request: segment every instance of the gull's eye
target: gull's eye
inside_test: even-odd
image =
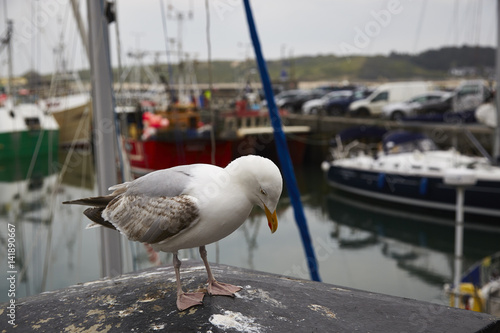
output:
[[[267,195],[266,191],[261,188],[260,191],[263,195]]]

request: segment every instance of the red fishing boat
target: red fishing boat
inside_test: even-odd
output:
[[[273,133],[268,113],[260,110],[252,110],[240,107],[236,109],[218,114],[214,127],[214,138],[213,143],[211,137],[212,125],[207,125],[202,119],[202,112],[193,105],[177,105],[166,110],[158,110],[154,102],[148,101],[142,101],[137,107],[119,108],[118,112],[120,120],[125,150],[129,159],[132,172],[137,175],[182,164],[205,163],[212,163],[212,151],[214,146],[215,165],[224,167],[233,159],[243,155],[254,154],[267,157],[278,163]],[[306,126],[284,126],[283,130],[287,137],[293,164],[302,164],[306,146],[305,141],[310,129]]]

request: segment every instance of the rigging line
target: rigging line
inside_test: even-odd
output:
[[[73,43],[73,47],[69,59],[71,59],[71,65],[67,64],[69,68],[72,68],[71,75],[77,86],[76,88],[78,93],[86,93],[87,91],[83,86],[81,82],[81,80],[77,70],[76,69],[76,61],[75,61],[78,48],[76,43],[77,42]],[[72,40],[78,40],[78,32],[74,28],[72,32],[73,36]]]
[[[55,67],[52,75],[51,82],[48,95],[49,97],[56,96],[57,86],[57,76],[59,72],[59,68],[62,56],[63,56],[62,49],[63,42],[64,38],[64,32],[63,25],[61,22],[60,27],[59,41],[56,43],[55,62]]]
[[[7,9],[7,0],[4,0],[4,21],[7,25],[8,18]]]
[[[13,76],[12,53],[12,44],[14,28],[13,27],[14,24],[13,21],[8,19],[7,8],[7,0],[4,0],[4,20],[6,24],[8,30],[11,29],[8,37],[7,54],[7,74],[8,78],[7,85],[7,95],[9,95],[12,101],[13,79],[12,81]]]
[[[207,51],[208,63],[207,61],[208,69],[208,78],[209,84],[208,88],[210,99],[206,102],[208,102],[208,109],[210,113],[211,119],[211,124],[212,124],[210,132],[211,146],[211,163],[215,165],[216,142],[215,141],[215,115],[214,110],[211,102],[213,78],[212,77],[212,68],[211,49],[210,26],[210,11],[209,4],[208,0],[205,0],[206,18],[206,33]]]
[[[118,91],[116,92],[121,92],[123,87],[123,80],[121,75],[122,73],[122,64],[121,53],[122,53],[120,36],[119,29],[118,8],[116,1],[115,2],[114,6],[115,14],[115,30],[116,46],[117,50],[118,72],[118,78],[119,82]]]
[[[173,95],[172,81],[173,75],[173,71],[171,63],[170,54],[168,43],[169,43],[168,38],[166,20],[165,10],[164,8],[165,6],[163,0],[160,0],[161,13],[162,17],[163,30],[165,46],[167,60],[168,76],[168,80],[166,80],[167,88],[167,89],[170,94],[169,98],[172,103]]]
[[[476,2],[474,1],[469,3],[470,9],[471,7],[470,14],[471,19],[470,22],[470,28],[468,31],[468,39],[473,46],[474,44],[475,32],[477,24],[476,20],[477,18],[477,9]]]
[[[75,273],[77,280],[81,281],[82,276],[81,275],[81,270],[83,266],[82,262],[83,262],[82,258],[83,250],[83,232],[77,232],[76,235],[77,239],[76,240],[76,248],[77,248],[75,256],[77,261],[76,264],[77,269],[76,269]],[[81,174],[82,174],[80,181],[80,188],[83,189],[85,188],[87,183],[85,178],[87,174],[89,174],[94,170],[87,170],[87,160],[91,158],[91,152],[85,157],[82,152]],[[75,230],[84,230],[83,219],[84,214],[78,214],[79,218],[76,225],[77,229]]]
[[[462,25],[463,29],[463,34],[464,46],[467,42],[468,41],[472,41],[474,24],[473,19],[474,21],[475,15],[474,11],[475,9],[474,2],[469,2],[466,10],[464,14],[463,15],[463,22],[469,22],[469,25],[473,26],[472,27],[468,27],[466,23]]]
[[[66,22],[62,22],[62,20],[58,19],[60,27],[59,39],[56,43],[56,47],[54,51],[55,55],[55,62],[56,62],[53,74],[52,75],[51,84],[49,88],[49,97],[56,96],[59,89],[58,84],[57,75],[59,71],[59,66],[61,69],[65,69],[64,61],[64,51],[63,53],[65,42],[64,44],[64,40],[66,29],[64,28],[68,23],[68,16],[69,16],[67,12],[68,8],[66,8],[66,12],[64,16]],[[63,79],[65,74],[64,70],[61,74],[63,75]]]
[[[426,8],[427,2],[427,0],[423,0],[421,3],[421,9],[417,25],[416,34],[415,40],[413,48],[413,52],[416,53],[417,51],[418,44],[420,37],[423,24],[424,16]]]
[[[69,40],[73,41],[72,46],[73,46],[68,55],[71,54],[67,59],[62,58],[66,63],[66,68],[70,68],[73,70],[67,70],[67,72],[75,73],[75,63],[77,47],[77,39],[78,41],[77,33],[77,29],[75,25],[71,25],[69,19],[70,15],[69,10],[70,12],[70,6],[67,6],[65,10],[65,22],[63,26],[66,26],[67,28],[66,34],[71,36]],[[83,90],[78,92],[83,93]],[[74,91],[71,89],[71,93]],[[68,62],[71,61],[71,64]],[[71,76],[74,78],[74,75]]]
[[[475,36],[475,45],[479,46],[480,44],[480,36],[482,23],[481,19],[482,13],[482,0],[478,0],[480,1],[476,2],[476,12],[475,29],[474,29],[476,33]]]
[[[24,252],[28,252],[30,253],[20,255],[24,261],[23,267],[20,273],[20,276],[27,274],[27,270],[32,267],[31,263],[36,263],[35,259],[35,255],[36,247],[32,245],[30,251],[22,251]],[[38,241],[41,241],[42,233],[43,232],[42,228],[38,228],[33,236],[32,244],[34,244]],[[50,210],[48,221],[53,221],[53,215],[55,200],[51,199],[51,205],[49,206]],[[21,217],[21,213],[19,211],[16,215],[16,222],[20,222]],[[51,234],[51,230],[53,225],[51,222],[49,225],[49,234]],[[46,244],[47,248],[51,247],[51,240],[48,245],[46,241],[43,243]],[[46,181],[52,176],[50,175],[46,177],[45,176],[44,181]],[[39,217],[43,225],[45,220],[42,220],[42,216]],[[46,283],[42,281],[42,286]]]
[[[41,122],[41,126],[36,145],[31,159],[30,164],[28,171],[26,175],[26,180],[31,179],[32,174],[34,170],[35,166],[41,146],[43,139],[43,137],[46,131],[44,127],[42,122],[47,119],[44,117]],[[40,108],[37,103],[33,106],[37,108],[40,110]],[[47,143],[51,146],[49,138],[47,139]],[[38,33],[38,41],[40,38],[40,34]],[[35,40],[34,44],[36,45],[36,40],[37,38],[34,38]],[[40,46],[40,43],[37,44]],[[34,70],[33,67],[32,70]]]
[[[115,128],[116,152],[119,162],[121,177],[122,181],[128,181],[132,180],[129,161],[126,153],[123,141],[121,140],[122,136],[121,132],[122,132],[119,121],[118,114],[116,111],[116,93],[113,89],[111,90],[112,106],[113,110],[112,111],[113,120],[115,124]],[[117,6],[116,1],[113,1],[113,5],[115,12],[115,31],[118,31],[118,15],[116,14]],[[109,70],[110,82],[113,83],[113,74],[112,70]],[[119,65],[119,70],[121,70],[121,59]],[[117,39],[119,36],[117,32]],[[120,85],[121,88],[121,82]]]
[[[69,163],[76,149],[77,139],[80,134],[83,128],[84,124],[86,124],[91,114],[90,109],[90,104],[88,101],[82,116],[79,122],[76,130],[70,147],[62,167],[59,173],[57,185],[54,189],[54,194],[57,190],[57,188],[62,182],[63,177],[69,165]]]
[[[454,1],[454,5],[450,24],[445,40],[445,46],[447,41],[452,40],[452,45],[457,45],[458,35],[458,28],[455,27],[458,26],[458,17],[459,5],[459,1]]]
[[[494,45],[496,36],[496,19],[491,19],[493,20],[488,20],[490,25],[487,30],[487,33],[485,33],[485,44],[487,45],[492,44],[490,45]],[[494,17],[495,13],[494,12],[492,16]]]
[[[466,6],[469,4],[464,4],[463,12],[461,15],[459,10],[457,14],[456,31],[455,35],[456,39],[456,46],[460,46],[460,40],[464,35],[467,29],[466,25],[461,22],[467,22],[466,18],[469,11],[469,8]]]
[[[34,35],[37,31],[37,29],[35,29],[33,33],[33,35],[31,39],[31,50],[32,56],[30,59],[30,69],[31,73],[33,73],[35,66],[34,62],[34,58],[33,54],[35,49],[36,39],[37,39],[35,35]],[[36,7],[38,2],[37,1],[33,1],[31,4],[31,21],[35,23],[34,19],[36,16]]]

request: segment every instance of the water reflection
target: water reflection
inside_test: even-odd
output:
[[[311,225],[329,223],[328,234],[331,240],[330,247],[335,247],[335,251],[320,263],[320,269],[326,282],[379,292],[431,301],[447,302],[442,297],[442,285],[453,280],[455,222],[453,214],[427,215],[425,210],[411,210],[391,206],[350,195],[328,188],[320,171],[316,167],[297,169],[301,191],[307,200],[304,205],[309,212],[309,221]],[[464,270],[478,260],[499,250],[500,225],[488,224],[468,218],[465,225],[464,246]],[[327,240],[321,234],[326,229],[322,227],[320,231],[312,234],[320,251]]]
[[[82,180],[76,172],[82,167],[82,163],[76,168],[65,173],[65,177],[61,177],[57,155],[52,158],[45,156],[41,156],[35,159],[17,159],[1,162],[0,167],[0,218],[2,229],[0,233],[0,245],[3,249],[7,249],[7,224],[15,225],[16,232],[15,243],[16,254],[15,261],[15,268],[17,272],[17,280],[16,297],[21,297],[64,286],[78,282],[82,276],[96,277],[92,274],[80,274],[82,271],[77,259],[83,259],[78,224],[73,211],[65,209],[58,204],[62,197],[69,197],[82,194],[88,195],[92,193],[91,187],[89,188],[87,179]],[[72,176],[80,179],[78,186],[71,186]],[[1,267],[7,267],[7,258],[3,256],[0,260]],[[6,279],[1,279],[0,288],[6,287]],[[6,301],[7,295],[1,294],[0,301]],[[92,175],[94,170],[90,169],[87,175]]]
[[[375,203],[356,197],[349,196],[340,192],[333,191],[327,198],[327,209],[333,221],[345,226],[370,232],[378,236],[382,242],[387,239],[392,239],[410,245],[444,253],[453,254],[454,248],[454,220],[450,218],[439,217],[393,208],[386,208]],[[481,224],[474,222],[466,222],[466,229],[464,241],[464,248],[465,258],[474,261],[494,252],[499,249],[498,237],[500,232],[500,228],[494,226]]]

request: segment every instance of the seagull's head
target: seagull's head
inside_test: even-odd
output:
[[[277,229],[278,225],[276,209],[282,190],[283,182],[280,170],[271,160],[263,157],[252,155],[247,155],[237,159],[230,164],[237,164],[238,173],[245,183],[245,187],[247,190],[247,195],[252,203],[262,208],[265,212],[271,232],[274,233]]]

